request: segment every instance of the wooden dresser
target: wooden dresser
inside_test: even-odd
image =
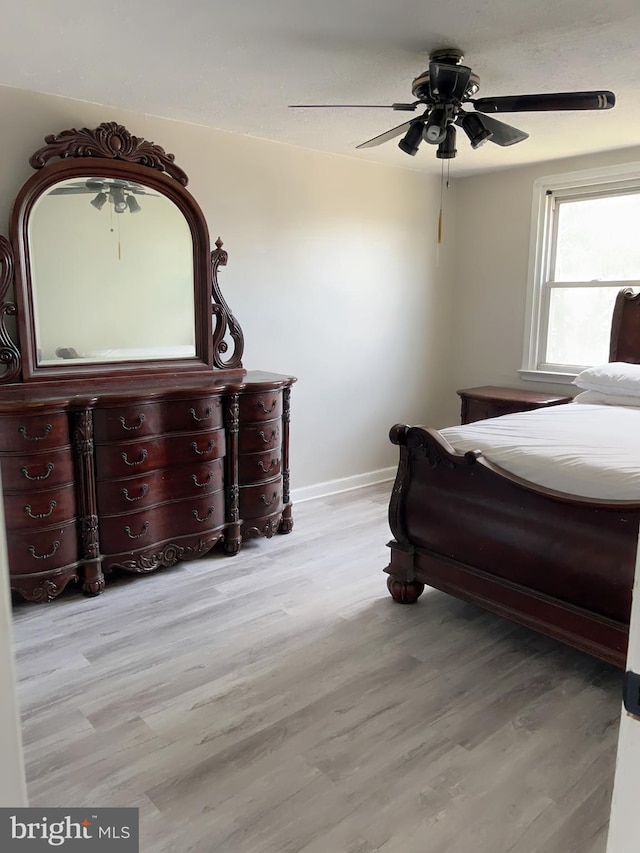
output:
[[[528,411],[568,403],[572,400],[572,396],[503,387],[499,386],[480,386],[458,390],[457,393],[461,399],[461,423],[465,424],[506,414]]]
[[[0,450],[12,590],[33,601],[54,599],[70,582],[78,583],[86,594],[99,594],[113,571],[144,573],[202,556],[218,544],[226,554],[236,554],[247,537],[289,533],[293,526],[289,488],[289,433],[291,376],[242,369],[243,333],[220,292],[217,270],[228,262],[220,239],[211,253],[206,223],[194,199],[185,191],[186,176],[160,147],[130,135],[122,126],[110,122],[94,130],[68,131],[51,138],[30,160],[39,171],[27,182],[15,201],[10,224],[11,242],[0,237],[0,361],[6,368],[0,380]],[[183,264],[185,272],[162,279],[163,271],[152,256],[141,275],[140,248],[125,244],[119,231],[116,262],[105,280],[71,282],[65,295],[66,269],[51,274],[61,292],[48,292],[52,258],[40,255],[39,221],[32,212],[52,207],[54,217],[90,218],[112,204],[111,220],[95,220],[96,240],[114,240],[109,221],[137,213],[125,226],[155,228],[165,220],[179,221],[173,265]],[[112,332],[116,346],[93,350],[105,332],[97,305],[106,290],[112,300],[122,299],[123,329]],[[177,292],[161,295],[157,317],[142,324],[126,318],[132,305],[153,302],[156,292],[175,286]],[[58,252],[63,259],[80,250],[71,239]],[[10,334],[4,317],[17,315],[18,335]],[[170,232],[158,234],[159,250],[174,238]],[[158,326],[152,349],[148,350],[149,324]],[[111,247],[95,245],[91,253],[106,253],[108,267]],[[124,259],[135,255],[129,279]],[[173,320],[181,329],[182,338],[173,336]],[[78,289],[89,306],[78,304]],[[152,208],[164,204],[162,218]],[[155,231],[142,235],[152,244]]]

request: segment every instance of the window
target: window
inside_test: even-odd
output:
[[[608,361],[610,327],[614,301],[619,289],[626,286],[640,288],[640,164],[615,169],[546,178],[537,181],[534,188],[532,235],[524,361],[521,373],[522,377],[566,382],[586,366]]]

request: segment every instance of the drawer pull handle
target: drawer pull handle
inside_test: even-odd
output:
[[[50,475],[54,468],[54,463],[47,463],[46,468],[46,473],[37,475],[30,475],[29,471],[27,467],[22,467],[21,471],[25,478],[31,481],[38,481],[47,479]]]
[[[205,488],[211,481],[213,474],[214,473],[210,471],[205,481],[201,483],[197,481],[197,477],[194,473],[192,476],[192,480],[196,486],[196,487],[201,488]]]
[[[197,442],[192,442],[191,446],[195,451],[199,455],[205,455],[211,452],[215,448],[215,444],[214,440],[209,440],[209,441],[205,449],[201,450],[198,447]]]
[[[132,534],[130,526],[125,526],[124,529],[127,535],[131,539],[138,539],[142,537],[146,534],[148,530],[150,525],[148,521],[144,521],[141,532],[137,534]]]
[[[27,429],[23,426],[19,427],[18,431],[22,436],[25,440],[32,441],[42,441],[46,439],[51,431],[52,425],[47,423],[44,427],[44,435],[36,436],[32,436],[27,434]]]
[[[269,466],[267,468],[261,459],[257,463],[260,470],[267,474],[271,472],[275,468],[277,468],[278,463],[278,459],[272,459]]]
[[[200,517],[197,510],[193,510],[192,513],[193,517],[195,518],[197,522],[202,523],[210,519],[214,511],[214,506],[211,506],[208,511],[207,515],[204,517]]]
[[[131,502],[135,502],[140,500],[144,498],[148,490],[148,486],[142,483],[140,492],[141,491],[140,495],[133,497],[130,496],[127,488],[121,489],[121,493],[127,501]]]
[[[274,399],[271,404],[270,409],[266,407],[262,400],[259,401],[258,405],[261,410],[266,414],[270,414],[275,410],[277,403],[277,399]]]
[[[212,407],[208,406],[205,411],[204,415],[201,417],[197,416],[194,408],[190,408],[188,413],[192,416],[193,420],[197,422],[200,422],[208,420],[212,413]]]
[[[265,435],[264,431],[260,431],[258,434],[259,438],[261,438],[264,443],[266,444],[274,440],[275,439],[277,434],[275,430],[272,430],[271,433],[270,437],[265,436]]]
[[[274,492],[271,498],[272,499],[267,499],[265,495],[263,494],[260,496],[261,500],[267,507],[272,505],[273,503],[277,501],[278,496],[278,492]]]
[[[56,540],[53,542],[52,551],[49,553],[40,555],[36,554],[35,547],[33,546],[29,546],[28,551],[34,558],[39,560],[46,559],[53,557],[58,549],[60,545],[60,541]]]
[[[31,505],[25,505],[24,509],[29,517],[33,519],[43,519],[49,517],[52,513],[57,504],[55,500],[51,500],[49,503],[49,508],[47,512],[41,513],[32,513],[32,509]]]
[[[124,416],[119,418],[122,428],[128,431],[132,431],[137,430],[141,428],[145,420],[145,414],[139,414],[137,418],[137,423],[130,426],[126,425]]]
[[[120,455],[126,465],[131,466],[136,466],[142,464],[146,459],[148,454],[147,450],[143,449],[140,454],[140,459],[136,461],[129,461],[128,456],[126,452],[122,452]]]

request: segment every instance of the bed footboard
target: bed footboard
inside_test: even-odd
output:
[[[388,587],[396,602],[415,603],[426,584],[523,624],[621,667],[625,664],[640,506],[576,498],[529,484],[492,465],[478,452],[459,454],[434,429],[396,425],[390,432],[391,441],[400,447],[400,460],[389,508],[389,520],[394,539],[390,542],[391,560],[385,571],[389,574]]]

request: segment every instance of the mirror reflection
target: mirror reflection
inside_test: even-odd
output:
[[[195,356],[195,333],[193,243],[188,223],[175,203],[153,188],[126,180],[85,177],[60,181],[41,195],[34,205],[29,219],[28,236],[38,365],[133,360],[187,358]]]

